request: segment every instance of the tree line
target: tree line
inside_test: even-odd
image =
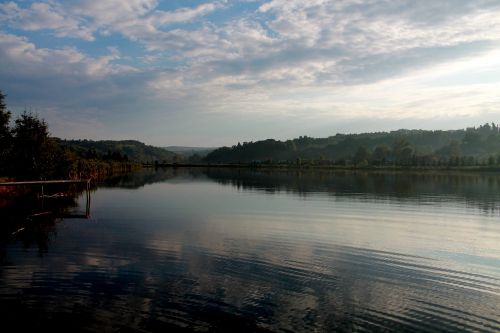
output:
[[[74,150],[84,155],[92,158],[96,156],[102,157],[105,159],[119,159],[118,153],[124,159],[135,162],[145,162],[154,163],[156,160],[160,163],[165,163],[172,162],[180,156],[163,148],[151,146],[135,140],[122,140],[118,141],[110,140],[101,140],[97,141],[91,140],[68,140],[59,139],[58,142],[61,146]]]
[[[254,142],[239,143],[230,147],[222,147],[207,155],[204,162],[211,163],[237,163],[258,165],[277,164],[301,166],[308,165],[325,165],[357,167],[408,166],[439,167],[500,166],[500,127],[494,123],[487,123],[478,127],[472,127],[460,130],[439,131],[415,130],[401,130],[389,132],[384,132],[353,134],[339,134],[326,138],[313,138],[305,136],[290,140],[282,141],[271,139]]]
[[[6,96],[0,91],[0,177],[8,177],[20,180],[58,179],[68,178],[98,177],[115,170],[129,170],[134,166],[128,162],[128,156],[117,151],[109,151],[105,154],[99,153],[92,149],[80,150],[61,144],[61,140],[50,136],[48,125],[45,120],[41,119],[35,114],[25,111],[15,119],[11,127],[11,113],[7,108],[5,100]]]

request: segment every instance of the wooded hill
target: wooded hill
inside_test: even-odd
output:
[[[355,134],[339,134],[325,138],[315,138],[304,136],[291,140],[281,141],[271,139],[260,141],[239,143],[231,147],[222,147],[207,155],[206,162],[213,163],[287,163],[303,163],[351,165],[457,165],[495,165],[500,164],[500,130],[498,125],[488,123],[481,126],[458,130],[408,130],[402,129],[397,131]]]
[[[168,163],[176,161],[178,155],[162,148],[151,146],[135,140],[123,140],[119,141],[105,140],[100,141],[86,140],[66,140],[58,139],[58,143],[62,146],[71,149],[88,158],[93,158],[96,156],[106,157],[106,156],[115,160],[124,160],[136,162],[155,162]]]
[[[216,147],[197,147],[177,146],[169,146],[163,148],[167,150],[168,151],[170,151],[187,158],[197,155],[198,157],[202,158],[209,154],[211,152],[218,148]]]

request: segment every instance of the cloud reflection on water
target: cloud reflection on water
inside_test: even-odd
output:
[[[137,175],[151,183],[135,190],[100,187],[93,195],[94,222],[66,221],[57,225],[57,236],[42,259],[14,242],[5,245],[9,263],[1,267],[0,308],[13,321],[37,312],[32,321],[21,324],[84,326],[95,332],[104,328],[155,331],[168,328],[251,331],[264,330],[374,330],[449,331],[474,330],[495,331],[500,329],[500,275],[497,267],[500,254],[497,240],[500,229],[493,214],[482,206],[497,197],[495,176],[460,175],[350,174],[248,173],[228,170],[217,172],[168,170],[160,174],[149,172]],[[133,179],[125,178],[116,183],[132,188]],[[465,255],[457,257],[457,248]]]

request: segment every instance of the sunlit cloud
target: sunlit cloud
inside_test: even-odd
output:
[[[249,1],[202,1],[185,6],[152,0],[63,2],[52,1],[11,1],[0,4],[0,88],[10,95],[8,101],[16,111],[27,104],[40,110],[50,123],[53,112],[44,114],[43,110],[54,110],[65,115],[71,128],[71,118],[89,110],[97,110],[95,119],[112,139],[129,135],[156,144],[179,143],[194,144],[189,135],[176,132],[176,128],[192,124],[192,132],[210,131],[210,144],[233,143],[241,138],[228,138],[219,122],[222,115],[235,124],[244,118],[248,128],[240,134],[246,138],[278,137],[271,126],[251,127],[266,120],[273,123],[277,117],[285,117],[291,126],[284,135],[330,135],[343,130],[340,123],[350,123],[349,130],[364,131],[368,119],[404,126],[402,119],[419,119],[429,124],[433,121],[451,119],[454,126],[473,126],[485,119],[499,117],[498,105],[500,37],[500,1],[383,1],[379,0]],[[304,133],[299,119],[305,119],[309,133]],[[329,123],[332,133],[317,130]],[[68,135],[58,129],[54,135]],[[220,140],[212,136],[221,133]]]

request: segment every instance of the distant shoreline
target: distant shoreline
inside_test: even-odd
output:
[[[329,165],[313,165],[301,166],[277,164],[270,164],[266,165],[258,164],[237,164],[223,163],[219,164],[209,163],[161,163],[157,164],[143,164],[143,168],[209,168],[256,169],[263,170],[267,169],[276,170],[313,170],[336,171],[457,171],[480,172],[498,172],[500,175],[500,166],[370,166],[364,167]]]

